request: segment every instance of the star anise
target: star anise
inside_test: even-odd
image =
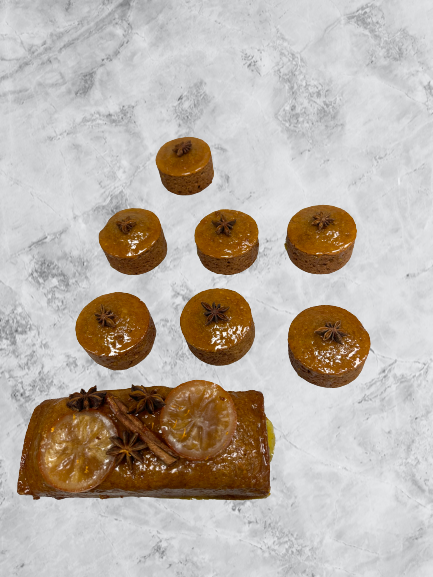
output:
[[[89,389],[87,393],[82,388],[78,394],[78,392],[70,394],[69,397],[70,400],[67,403],[67,407],[75,411],[79,411],[89,409],[91,408],[96,409],[100,407],[103,403],[105,399],[106,393],[105,391],[97,392],[97,387],[95,386]]]
[[[138,435],[136,432],[131,437],[128,432],[124,431],[122,435],[123,439],[117,436],[109,437],[113,444],[106,452],[107,455],[115,457],[115,468],[119,466],[126,457],[127,466],[130,472],[133,473],[133,459],[135,459],[144,462],[144,458],[141,451],[147,447],[148,445],[141,440],[137,441]]]
[[[132,385],[131,389],[132,391],[129,396],[136,402],[134,404],[128,412],[130,414],[137,414],[143,411],[145,411],[151,414],[160,409],[165,405],[165,402],[161,396],[153,391],[154,392],[148,392],[144,386],[138,386]]]
[[[220,215],[220,220],[218,221],[212,221],[212,224],[217,227],[216,229],[216,233],[219,234],[223,233],[228,236],[230,236],[232,228],[236,222],[236,219],[235,219],[231,221],[227,221],[223,214]]]
[[[343,344],[342,337],[349,336],[340,329],[341,325],[341,320],[334,323],[329,322],[325,322],[325,327],[322,327],[316,330],[315,333],[321,335],[324,341],[335,341],[340,344]]]
[[[177,155],[179,157],[186,154],[191,150],[192,146],[191,140],[187,140],[189,141],[182,141],[181,143],[177,143],[174,147],[173,150]]]
[[[95,314],[97,321],[101,326],[105,326],[114,327],[116,326],[115,318],[115,314],[111,311],[107,309],[102,304],[99,312]]]
[[[319,231],[325,228],[334,222],[334,219],[329,216],[331,215],[326,215],[325,216],[323,212],[321,212],[317,214],[313,217],[312,225],[318,226]]]
[[[230,308],[228,307],[221,307],[220,303],[216,306],[214,302],[211,307],[208,303],[201,302],[201,304],[205,310],[204,313],[207,317],[206,327],[213,321],[217,322],[220,320],[227,321],[229,320],[227,316],[223,314]]]
[[[125,219],[117,221],[116,223],[121,232],[125,234],[129,233],[132,228],[138,223],[129,217],[126,217]]]

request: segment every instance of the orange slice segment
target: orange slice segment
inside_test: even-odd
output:
[[[182,457],[193,460],[205,460],[213,457],[225,449],[230,443],[236,429],[237,421],[236,410],[231,396],[221,387],[215,383],[199,380],[194,380],[182,384],[171,391],[165,400],[166,405],[162,409],[160,418],[161,428],[164,439],[169,446]]]
[[[39,448],[39,465],[42,475],[49,484],[58,489],[69,492],[82,492],[90,490],[100,484],[110,472],[114,464],[114,459],[106,454],[106,450],[112,445],[110,437],[118,434],[115,426],[106,416],[94,411],[83,411],[79,413],[69,413],[55,422],[44,436]]]

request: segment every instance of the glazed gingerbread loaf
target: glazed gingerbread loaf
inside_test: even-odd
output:
[[[167,449],[162,432],[161,413],[155,405],[153,414],[140,414],[138,418],[165,451],[166,462],[149,450],[143,450],[142,460],[134,460],[131,471],[125,462],[113,468],[113,464],[108,463],[97,485],[87,490],[77,484],[79,480],[74,480],[74,490],[65,490],[69,473],[55,470],[48,471],[56,481],[51,483],[47,481],[47,443],[57,427],[69,419],[68,431],[80,421],[84,422],[80,437],[87,440],[90,435],[86,431],[86,421],[96,421],[101,424],[101,432],[95,437],[105,450],[110,442],[107,436],[112,434],[121,436],[125,414],[112,413],[113,398],[122,407],[130,402],[131,392],[120,390],[95,392],[91,390],[86,398],[107,399],[100,407],[96,404],[78,412],[71,411],[67,404],[76,408],[86,395],[71,395],[72,399],[64,398],[43,401],[34,411],[25,436],[18,481],[18,494],[31,495],[35,499],[42,497],[52,497],[58,499],[78,497],[84,498],[145,497],[174,498],[243,499],[264,498],[270,493],[270,459],[266,419],[263,395],[258,391],[232,392],[219,395],[218,402],[223,403],[229,400],[233,403],[236,427],[229,445],[219,453],[203,460],[193,460],[182,457]],[[151,393],[153,399],[162,398],[167,400],[169,394],[176,390],[166,387],[153,387]],[[92,456],[91,449],[96,457],[95,446],[89,446],[85,455],[88,460]],[[87,465],[92,466],[90,461],[80,466],[84,477]],[[208,383],[204,381],[192,381],[181,386],[197,383]],[[64,437],[57,435],[55,442],[64,441]],[[152,436],[145,439],[152,446]],[[74,462],[71,467],[80,467]],[[62,451],[54,446],[58,453]]]

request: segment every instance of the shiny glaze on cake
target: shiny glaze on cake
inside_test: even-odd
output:
[[[229,258],[243,255],[252,249],[258,243],[258,228],[254,219],[248,215],[242,212],[234,210],[223,209],[214,212],[204,217],[196,227],[195,236],[195,240],[198,250],[207,255],[216,258]],[[219,221],[221,214],[229,221],[236,220],[231,231],[229,236],[223,233],[217,234],[215,225],[211,221]]]
[[[71,409],[66,408],[67,398],[47,400],[34,409],[25,437],[18,482],[18,494],[31,495],[35,498],[43,497],[66,498],[102,498],[136,496],[167,498],[195,498],[238,499],[261,498],[268,496],[270,489],[270,460],[263,394],[257,391],[242,392],[229,392],[234,402],[238,418],[237,427],[231,442],[223,452],[206,461],[191,461],[180,457],[173,465],[167,466],[149,451],[144,450],[145,462],[134,462],[134,475],[130,474],[125,464],[120,465],[97,487],[82,493],[72,493],[53,488],[45,481],[39,469],[38,458],[40,444],[52,424]],[[155,415],[143,414],[139,418],[162,440],[158,411]],[[96,410],[111,418],[121,435],[123,427],[112,414],[106,403]],[[110,390],[126,404],[130,403],[129,390]],[[158,386],[151,388],[165,398],[172,389]]]
[[[303,209],[293,216],[289,223],[287,230],[287,237],[295,247],[305,253],[313,255],[333,255],[346,250],[355,241],[357,232],[355,223],[353,219],[347,212],[340,208],[328,205],[317,205]],[[322,230],[318,230],[318,227],[312,224],[313,217],[321,212],[329,216],[335,221]]]
[[[359,320],[352,314],[343,308],[327,305],[322,305],[305,309],[293,320],[289,330],[288,338],[289,346],[295,358],[310,370],[322,374],[339,374],[354,370],[367,358],[370,347],[370,337]],[[349,335],[342,339],[342,344],[332,341],[324,341],[320,334],[315,334],[315,330],[325,326],[326,321],[334,323],[341,320],[341,330]]]
[[[212,352],[231,347],[239,343],[246,335],[250,329],[253,322],[250,306],[242,296],[234,291],[226,289],[209,289],[195,295],[185,306],[181,314],[180,323],[182,332],[187,342],[198,349]],[[224,315],[230,319],[226,321],[213,322],[206,326],[207,319],[201,301],[211,305],[215,302],[223,307],[231,307]]]
[[[103,250],[107,253],[114,256],[122,258],[135,257],[144,253],[150,249],[157,241],[161,234],[161,224],[157,216],[152,212],[144,209],[136,208],[132,208],[119,211],[109,219],[106,225],[99,233],[99,242]],[[116,223],[128,217],[135,221],[136,225],[127,233],[123,233],[119,228]]]
[[[211,159],[211,152],[207,143],[200,139],[192,137],[184,137],[175,139],[164,144],[157,153],[156,162],[159,171],[170,176],[187,176],[200,171],[208,164]],[[173,151],[174,145],[190,140],[192,144],[191,150],[186,154],[179,157]]]
[[[81,311],[76,323],[76,336],[81,346],[88,352],[97,356],[115,356],[126,352],[143,339],[149,327],[150,315],[146,305],[137,297],[127,293],[118,292],[100,296],[92,301]],[[97,322],[95,315],[102,305],[116,314],[116,327],[102,326]]]

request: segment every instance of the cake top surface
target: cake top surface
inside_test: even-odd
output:
[[[77,339],[81,346],[94,355],[111,357],[127,351],[137,344],[145,335],[149,326],[150,314],[145,304],[137,297],[128,293],[116,292],[98,297],[85,306],[79,315],[76,324],[76,333]]]
[[[157,216],[152,212],[144,209],[136,208],[132,208],[119,211],[110,218],[105,226],[99,233],[99,242],[103,250],[107,253],[113,256],[123,258],[134,258],[148,251],[156,242],[160,236],[161,232],[161,225]]]
[[[208,289],[197,294],[188,301],[181,314],[180,323],[182,332],[187,342],[194,347],[203,351],[213,352],[234,346],[244,338],[249,330],[252,322],[252,314],[248,302],[237,292],[227,289]],[[202,303],[208,304],[211,308],[213,304],[220,305],[224,316],[227,320],[222,319],[217,322],[209,322],[209,316]]]
[[[335,254],[345,250],[355,241],[357,232],[355,223],[353,219],[347,212],[340,208],[328,205],[317,205],[302,209],[292,217],[288,225],[287,232],[287,236],[291,243],[298,249],[305,253],[318,256]]]
[[[185,137],[175,139],[164,144],[157,153],[156,162],[159,171],[170,176],[187,176],[195,173],[203,169],[211,159],[211,152],[207,143],[200,139],[192,137]],[[186,153],[179,156],[174,149],[178,146],[191,141],[191,149]]]
[[[258,241],[258,228],[254,219],[248,215],[242,212],[234,210],[223,209],[211,213],[204,217],[197,226],[195,232],[195,241],[199,250],[203,253],[215,258],[228,258],[245,255]]]
[[[203,461],[196,461],[180,458],[172,465],[167,466],[149,450],[143,450],[143,462],[134,461],[132,475],[125,462],[110,471],[107,477],[97,486],[81,493],[73,493],[53,487],[40,472],[40,448],[55,426],[73,412],[67,407],[68,398],[47,400],[37,407],[32,416],[24,442],[18,485],[18,493],[26,495],[67,497],[124,496],[126,491],[137,496],[144,491],[158,491],[158,496],[182,496],[182,492],[193,490],[197,497],[225,491],[242,496],[243,491],[257,490],[258,496],[269,491],[270,477],[270,464],[263,394],[257,391],[228,392],[234,404],[237,416],[237,425],[230,444],[222,451],[213,457]],[[108,418],[117,430],[116,434],[121,438],[124,427],[114,416],[106,402],[97,409],[91,409],[71,414],[79,418],[100,415],[105,422]],[[163,441],[160,420],[160,410],[153,414],[141,413],[140,420]],[[126,405],[130,404],[129,389],[106,391],[120,399]],[[151,389],[166,399],[172,388],[157,385]],[[205,381],[194,381],[201,384]]]
[[[361,363],[365,361],[370,349],[370,338],[368,333],[360,322],[353,314],[342,308],[328,305],[322,305],[306,309],[296,316],[292,322],[289,330],[288,339],[289,346],[295,358],[308,368],[318,373],[325,374],[339,374],[353,370]],[[340,338],[341,342],[329,339],[325,340],[326,334],[319,334],[314,331],[321,329],[329,329],[340,321],[339,330],[347,335]]]

